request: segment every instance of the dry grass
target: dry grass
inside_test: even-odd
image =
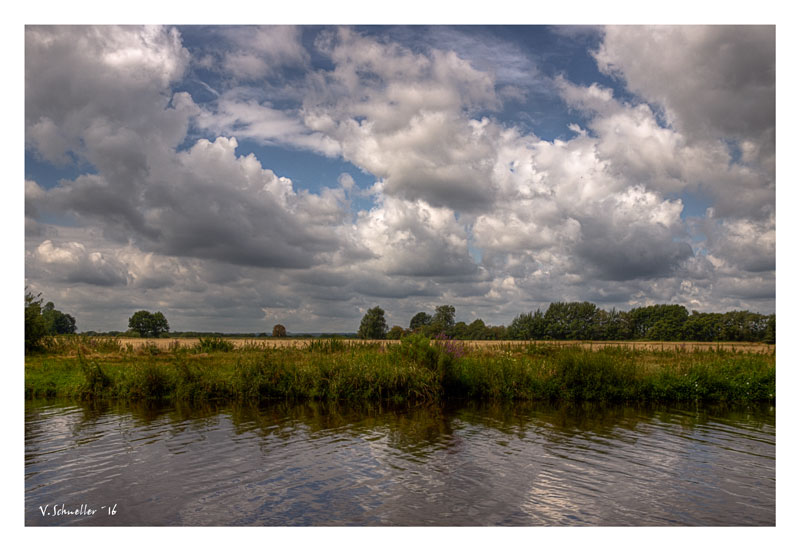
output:
[[[307,346],[315,339],[243,338],[225,338],[225,340],[230,341],[236,349],[253,347],[266,348],[270,349],[275,348],[303,348]],[[199,338],[170,338],[158,339],[130,338],[122,337],[117,339],[123,347],[129,344],[136,350],[154,346],[161,350],[168,350],[175,347],[190,348],[197,346],[200,340]],[[359,343],[368,342],[388,342],[382,341],[342,340],[346,343],[355,342]]]
[[[560,347],[579,347],[589,350],[597,350],[608,347],[630,349],[640,351],[684,351],[688,352],[697,351],[731,351],[764,354],[773,354],[775,350],[775,344],[734,342],[699,342],[641,341],[551,341],[464,341],[471,346],[482,348],[525,346],[531,344]]]
[[[775,344],[726,342],[715,343],[701,342],[661,342],[615,341],[508,341],[462,341],[466,346],[482,349],[523,347],[533,344],[560,347],[580,347],[584,349],[596,350],[608,347],[632,349],[639,351],[706,351],[710,350],[731,351],[762,354],[775,354]],[[277,348],[304,348],[315,339],[239,338],[227,339],[238,349],[246,347]],[[161,350],[168,350],[177,346],[188,348],[196,346],[199,342],[199,338],[159,339],[127,338],[117,338],[124,348],[128,343],[136,350],[154,346]],[[384,344],[401,342],[388,340],[379,341],[343,340],[342,343],[365,343],[370,342]]]

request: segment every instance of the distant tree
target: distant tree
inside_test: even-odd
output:
[[[29,292],[25,292],[25,351],[33,350],[41,347],[42,339],[48,335],[71,334],[76,333],[76,322],[74,317],[57,310],[51,301],[42,306],[41,294],[35,296]]]
[[[397,340],[405,335],[405,330],[401,326],[395,325],[389,331],[386,336],[387,339]]]
[[[506,327],[502,325],[497,326],[491,326],[487,327],[487,340],[503,340],[509,338],[508,331]]]
[[[454,326],[455,322],[455,307],[451,305],[441,305],[436,308],[432,323],[442,323],[446,327],[450,328]]]
[[[156,312],[156,313],[152,315],[152,323],[151,330],[153,337],[159,337],[163,333],[169,332],[169,325],[164,315],[160,312]]]
[[[382,339],[386,338],[388,327],[385,318],[385,313],[378,305],[376,307],[369,309],[362,319],[358,333],[358,337],[364,339]]]
[[[603,309],[597,309],[594,318],[594,322],[590,332],[592,340],[614,340],[627,339],[626,333],[627,329],[627,318],[625,313],[612,308],[609,312]]]
[[[441,305],[436,308],[433,318],[430,324],[433,333],[440,333],[451,334],[454,328],[455,322],[455,307],[451,305]]]
[[[530,340],[543,339],[546,335],[546,327],[543,313],[538,308],[535,313],[531,312],[521,314],[514,319],[507,330],[508,336],[513,339]]]
[[[772,344],[776,344],[776,315],[772,314],[767,317],[767,321],[763,340],[767,343]]]
[[[428,314],[424,312],[419,312],[412,317],[410,322],[409,327],[411,331],[415,331],[420,328],[424,326],[429,325],[432,321],[432,317]]]
[[[722,335],[721,340],[728,341],[746,341],[750,342],[763,341],[766,336],[769,324],[769,316],[767,316],[747,311],[733,311],[722,314],[721,319],[721,326]]]
[[[279,324],[276,324],[273,328],[272,333],[272,337],[280,337],[278,338],[286,337],[286,329],[283,325]]]
[[[544,315],[544,321],[546,325],[546,333],[548,337],[555,339],[586,340],[591,339],[593,336],[598,310],[595,304],[588,302],[556,302],[551,303]]]
[[[630,319],[632,336],[636,338],[644,338],[652,340],[679,340],[683,338],[684,326],[689,317],[686,308],[680,305],[671,305],[663,304],[632,309],[628,314]]]
[[[467,329],[467,338],[473,340],[485,340],[487,337],[487,327],[482,319],[477,319],[470,323]]]
[[[722,314],[714,313],[701,313],[695,310],[687,319],[683,327],[683,339],[690,341],[702,341],[707,342],[720,340],[722,332]]]
[[[151,337],[158,338],[161,334],[169,331],[169,325],[165,317],[162,312],[151,313],[145,310],[141,310],[134,313],[129,319],[129,329],[137,332],[143,338]]]
[[[76,323],[74,317],[55,309],[53,302],[49,302],[42,308],[42,312],[47,328],[47,333],[51,335],[66,334],[74,334],[76,331]]]
[[[72,334],[76,333],[76,321],[74,317],[69,314],[58,312],[59,315],[56,317],[53,323],[53,331],[57,334]]]
[[[453,327],[451,336],[455,339],[463,340],[468,338],[468,326],[465,322],[461,321],[456,323]]]
[[[141,310],[134,313],[129,319],[128,328],[137,332],[141,337],[145,337],[149,335],[151,323],[151,315],[149,311]]]
[[[42,339],[47,335],[47,324],[42,314],[41,295],[34,295],[29,292],[25,292],[25,351],[28,352],[40,348]]]

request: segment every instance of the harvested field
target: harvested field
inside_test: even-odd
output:
[[[466,341],[469,345],[481,348],[522,346],[534,344],[544,346],[567,347],[578,347],[591,350],[609,347],[616,348],[624,348],[642,351],[684,351],[688,352],[716,350],[766,354],[775,354],[775,344],[732,342],[704,342],[640,341],[550,341]]]
[[[459,341],[468,346],[481,349],[522,347],[534,344],[543,346],[566,347],[579,347],[591,350],[600,349],[608,347],[632,349],[642,351],[683,351],[687,352],[716,350],[763,354],[775,354],[775,344],[730,342],[698,342],[590,341],[529,341],[509,340],[507,341]],[[199,344],[199,338],[157,339],[129,338],[116,338],[124,348],[129,343],[136,351],[153,345],[162,351],[177,347],[190,348]],[[316,339],[234,338],[227,338],[237,348],[249,347],[276,348],[304,348]],[[343,343],[361,343],[396,344],[401,341],[383,340],[370,341],[344,339]],[[104,337],[93,337],[98,340]]]

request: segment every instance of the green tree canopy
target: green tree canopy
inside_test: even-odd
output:
[[[487,338],[487,327],[482,319],[477,319],[470,323],[467,329],[467,338],[475,340],[483,340]]]
[[[69,314],[66,314],[56,309],[53,302],[48,302],[42,309],[42,315],[45,321],[47,329],[47,333],[51,335],[64,334],[74,334],[76,330],[76,322],[74,317]]]
[[[732,311],[724,313],[701,313],[694,310],[690,316],[685,307],[675,304],[664,304],[633,308],[628,312],[613,309],[606,311],[589,302],[555,302],[550,304],[545,314],[528,312],[518,315],[507,329],[506,337],[514,339],[537,339],[541,338],[587,340],[620,340],[639,339],[672,341],[683,340],[709,342],[716,341],[775,342],[775,314],[766,315],[745,311]],[[488,328],[490,335],[502,333],[499,328]]]
[[[41,347],[42,339],[48,335],[73,334],[76,330],[76,321],[74,317],[56,309],[52,301],[42,306],[41,294],[35,295],[26,291],[25,296],[25,348],[27,352]]]
[[[150,337],[158,338],[161,334],[169,331],[169,325],[165,317],[162,312],[151,313],[145,310],[141,310],[134,313],[129,319],[128,328],[138,332],[140,336],[145,338]]]
[[[385,313],[378,305],[376,307],[369,309],[362,319],[358,332],[358,337],[364,339],[382,339],[386,338],[388,327],[385,318]]]
[[[768,315],[765,327],[763,340],[767,343],[775,344],[776,340],[776,314]]]
[[[34,350],[40,347],[42,339],[47,335],[47,324],[42,314],[42,301],[39,295],[34,295],[29,292],[25,292],[25,352]]]
[[[432,316],[424,312],[419,312],[413,316],[410,321],[409,328],[414,331],[422,327],[430,324],[432,320]]]
[[[533,340],[538,339],[543,339],[546,335],[546,326],[543,313],[538,308],[535,313],[531,312],[521,314],[514,319],[507,330],[509,337],[513,339]]]
[[[450,336],[455,339],[468,339],[468,325],[462,321],[458,321],[453,327]]]
[[[398,340],[405,335],[405,330],[401,327],[395,324],[389,331],[386,336],[386,338],[394,340]]]
[[[644,338],[652,340],[680,340],[683,336],[683,328],[689,316],[686,308],[680,305],[661,304],[631,309],[629,314],[632,336],[636,338]]]
[[[437,306],[433,318],[432,323],[440,323],[446,327],[449,328],[453,327],[455,323],[455,307],[451,305],[440,305],[442,306]]]
[[[554,339],[585,340],[595,338],[594,331],[596,319],[598,312],[597,306],[589,302],[552,302],[543,316],[546,327],[547,336]]]
[[[434,333],[439,333],[443,332],[449,335],[453,331],[455,324],[455,307],[451,305],[442,305],[437,306],[432,320],[430,324]]]

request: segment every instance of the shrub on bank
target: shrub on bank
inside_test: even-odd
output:
[[[200,337],[196,348],[200,353],[223,352],[229,352],[234,350],[235,346],[230,340],[215,336],[208,337]]]

